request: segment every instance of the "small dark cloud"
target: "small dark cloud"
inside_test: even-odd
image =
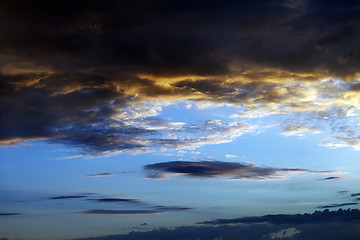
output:
[[[357,205],[359,203],[343,203],[339,204],[333,204],[321,206],[317,207],[320,208],[324,208],[322,209],[331,208],[337,208],[345,206]]]
[[[360,196],[360,193],[356,193],[349,195],[352,197],[356,196]]]
[[[20,215],[20,213],[6,212],[0,212],[0,216],[9,216]]]
[[[316,211],[311,214],[293,214],[295,215],[288,214],[284,214],[268,215],[256,217],[248,217],[232,219],[218,219],[210,221],[199,222],[199,224],[226,224],[245,223],[249,224],[254,223],[260,223],[283,224],[302,224],[334,222],[360,222],[360,211],[357,209],[352,209],[344,210],[340,209],[337,211],[329,211],[327,208],[323,211]]]
[[[62,196],[58,196],[49,198],[50,199],[56,200],[57,199],[71,199],[84,198],[88,196],[85,195],[66,195]]]
[[[88,177],[103,177],[114,176],[114,174],[110,173],[98,173],[94,174],[90,174],[86,175]]]
[[[349,191],[344,190],[342,191],[338,191],[338,193],[342,195],[348,193]]]
[[[318,180],[325,180],[323,181],[332,180],[337,180],[341,178],[342,177],[334,176],[332,177],[328,177],[320,179]]]
[[[119,210],[101,209],[92,209],[94,210],[83,211],[77,212],[80,213],[92,215],[135,215],[152,214],[156,214],[161,213],[164,211],[146,210]]]
[[[196,162],[184,161],[172,161],[170,162],[166,162],[151,164],[144,166],[148,178],[158,179],[167,177],[167,175],[180,174],[190,177],[195,177],[210,178],[231,176],[232,179],[255,180],[263,180],[279,178],[283,175],[290,173],[294,173],[313,172],[305,169],[291,168],[275,168],[263,167],[256,165],[232,162],[210,161],[200,161]]]
[[[86,200],[90,200],[103,203],[128,203],[141,204],[142,202],[140,200],[136,199],[117,198],[100,198],[98,199],[88,199]]]

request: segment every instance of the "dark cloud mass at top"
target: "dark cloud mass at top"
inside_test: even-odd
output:
[[[184,138],[169,138],[156,127],[143,126],[139,123],[147,117],[155,116],[162,110],[156,106],[156,99],[168,100],[181,99],[220,102],[250,106],[274,104],[291,109],[316,109],[304,95],[301,85],[287,85],[290,80],[308,84],[326,78],[337,78],[350,82],[358,79],[359,67],[359,24],[360,6],[358,1],[293,1],[289,0],[265,1],[135,1],[86,1],[86,3],[70,1],[1,1],[0,6],[0,144],[8,144],[29,140],[43,140],[75,146],[85,153],[95,154],[130,150],[141,151],[162,147],[183,147],[196,144],[207,144],[206,139]],[[359,141],[351,135],[345,133],[335,136],[337,141],[356,147]],[[345,98],[336,94],[328,96],[349,100],[357,92],[356,87],[348,87],[342,92],[350,95]],[[335,143],[325,142],[326,146],[335,146]],[[177,127],[177,131],[186,131],[186,128]],[[174,128],[171,122],[166,122],[168,126]],[[319,115],[328,113],[324,109]]]

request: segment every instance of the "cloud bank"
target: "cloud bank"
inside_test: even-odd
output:
[[[317,211],[312,214],[301,214],[289,215],[285,214],[273,215],[268,215],[261,217],[256,217],[244,218],[240,221],[229,220],[228,222],[204,222],[207,223],[195,226],[184,226],[171,229],[165,228],[155,229],[151,231],[141,232],[131,232],[127,234],[82,238],[76,240],[147,240],[151,239],[164,240],[172,239],[175,240],[220,240],[233,240],[235,239],[244,240],[265,239],[263,240],[280,239],[286,239],[309,240],[315,239],[324,240],[333,240],[342,239],[357,240],[360,232],[358,227],[359,219],[359,210],[347,210],[331,211],[325,210],[322,212]],[[238,223],[247,223],[245,224],[236,224]]]

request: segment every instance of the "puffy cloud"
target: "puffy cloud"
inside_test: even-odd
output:
[[[144,166],[148,178],[159,179],[168,177],[172,175],[182,175],[190,177],[212,178],[219,177],[230,177],[235,180],[267,180],[280,178],[287,174],[294,173],[298,173],[315,172],[304,169],[292,168],[275,168],[263,167],[256,165],[232,162],[210,161],[200,161],[196,162],[184,161],[173,161],[169,162],[166,162],[151,164]],[[331,173],[325,171],[323,172],[316,172],[319,173]]]

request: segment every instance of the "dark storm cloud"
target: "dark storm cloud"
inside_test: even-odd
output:
[[[50,64],[57,64],[54,56],[58,55],[70,61],[57,68],[91,66],[95,63],[100,64],[117,64],[123,68],[146,73],[167,75],[178,74],[229,74],[229,62],[233,59],[243,62],[244,67],[250,64],[281,68],[296,71],[325,69],[340,74],[350,74],[358,70],[357,65],[359,61],[356,54],[358,47],[356,39],[359,35],[357,29],[359,6],[356,1],[341,2],[337,1],[301,1],[297,7],[291,6],[292,1],[256,1],[249,2],[229,1],[200,1],[196,3],[188,1],[174,1],[170,2],[158,1],[108,2],[89,1],[85,4],[66,1],[52,3],[46,2],[29,3],[25,1],[4,2],[1,9],[3,40],[0,47],[5,52],[15,52],[35,59],[45,64],[45,60],[50,60]],[[78,60],[70,59],[75,56]]]
[[[148,178],[158,179],[159,178],[165,178],[169,175],[176,174],[181,174],[190,177],[195,177],[210,178],[231,176],[231,179],[258,180],[276,179],[286,174],[293,173],[313,172],[308,170],[295,168],[274,168],[262,167],[255,165],[232,162],[210,161],[188,162],[190,161],[173,161],[169,162],[166,162],[151,164],[144,166]]]
[[[345,206],[357,205],[359,203],[343,203],[339,204],[333,204],[321,206],[317,207],[320,208],[324,208],[322,209],[331,208],[337,208]]]
[[[151,214],[155,214],[162,213],[162,211],[148,210],[119,210],[101,209],[94,209],[92,210],[77,212],[80,213],[91,215],[136,215]]]
[[[0,212],[0,216],[9,216],[20,215],[20,213],[6,212]]]
[[[265,104],[270,103],[296,105],[294,100],[285,100],[290,96],[299,97],[291,89],[285,94],[280,94],[278,85],[265,81],[270,78],[281,82],[290,79],[313,81],[326,77],[339,77],[352,80],[359,71],[359,33],[358,29],[360,9],[358,1],[259,1],[145,1],[137,0],[132,2],[116,1],[88,1],[84,4],[71,1],[35,1],[1,1],[0,6],[0,29],[1,33],[0,50],[0,115],[5,117],[0,118],[0,143],[4,145],[29,140],[43,140],[70,145],[90,154],[101,154],[119,151],[144,151],[152,148],[188,146],[194,142],[184,140],[163,138],[157,129],[146,128],[129,120],[129,109],[145,99],[177,99],[206,100],[244,104]],[[161,77],[181,77],[176,80],[161,80]],[[355,84],[350,91],[357,90]],[[150,139],[150,135],[157,137]]]
[[[75,199],[88,197],[85,195],[66,195],[62,196],[59,196],[48,198],[53,200],[62,199]]]
[[[233,219],[219,219],[211,221],[200,222],[199,224],[223,224],[246,223],[250,224],[253,223],[260,223],[283,224],[301,224],[334,222],[360,222],[360,211],[357,209],[352,209],[344,210],[340,209],[337,211],[330,211],[327,209],[323,211],[316,211],[311,214],[293,214],[295,215],[287,214],[268,215],[257,217],[248,217]]]

